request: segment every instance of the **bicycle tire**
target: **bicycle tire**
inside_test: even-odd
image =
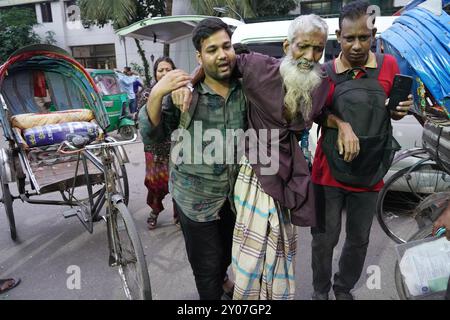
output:
[[[422,228],[427,225],[432,223],[437,217],[431,206],[428,211],[424,210],[419,214],[415,211],[420,202],[426,197],[437,192],[450,190],[450,175],[444,171],[436,163],[423,163],[405,168],[397,172],[388,179],[378,196],[376,207],[377,217],[379,223],[384,232],[396,243],[404,243]]]
[[[10,192],[9,185],[0,181],[2,192],[2,201],[3,205],[5,208],[6,215],[8,220],[10,231],[10,237],[14,242],[17,238],[17,233],[13,208],[13,201],[12,196]]]
[[[128,177],[125,165],[122,161],[120,154],[116,148],[112,148],[114,155],[114,160],[112,164],[114,168],[114,172],[118,172],[119,169],[121,174],[117,178],[116,176],[116,181],[120,184],[116,186],[117,191],[122,194],[125,205],[128,205],[129,201],[129,184]],[[122,183],[120,183],[121,178],[122,179]]]
[[[112,214],[109,216],[111,229],[110,234],[112,238],[113,248],[116,264],[118,266],[120,275],[125,293],[128,299],[133,300],[152,300],[150,280],[146,261],[142,245],[132,217],[126,205],[122,202],[112,203]]]

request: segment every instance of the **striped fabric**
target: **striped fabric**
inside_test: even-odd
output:
[[[234,202],[237,214],[233,237],[232,258],[232,266],[235,277],[234,300],[294,300],[295,282],[294,274],[297,237],[296,227],[290,223],[289,210],[280,208],[277,202],[263,191],[253,170],[247,159],[243,157],[239,174],[235,186]]]

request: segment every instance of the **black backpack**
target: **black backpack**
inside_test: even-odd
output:
[[[338,130],[333,128],[324,128],[323,132],[324,136],[322,146],[323,151],[327,159],[333,177],[339,182],[356,187],[371,187],[379,182],[387,172],[392,162],[395,152],[401,148],[393,136],[390,118],[390,113],[385,105],[386,95],[378,80],[378,78],[385,55],[377,54],[377,69],[358,69],[365,73],[361,78],[353,79],[352,73],[355,69],[343,74],[336,74],[333,69],[333,61],[328,62],[325,67],[329,76],[335,85],[331,113],[351,125],[353,130],[359,139],[360,152],[356,158],[350,163],[344,161],[343,156],[339,155],[337,144]]]

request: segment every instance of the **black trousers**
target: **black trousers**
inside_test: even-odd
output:
[[[331,288],[331,283],[333,251],[339,240],[341,228],[342,210],[346,209],[347,216],[345,229],[346,233],[345,243],[339,261],[339,270],[334,276],[333,291],[338,292],[349,292],[360,278],[363,268],[369,242],[369,237],[373,219],[376,208],[377,192],[351,192],[340,188],[314,185],[319,228],[312,228],[312,260],[313,282],[314,291],[318,293],[328,293]]]
[[[177,205],[182,230],[185,240],[187,255],[194,274],[197,289],[199,294],[200,300],[220,300],[223,293],[222,287],[227,270],[231,262],[232,239],[235,222],[235,215],[230,206],[230,204],[227,200],[219,213],[220,220],[209,222],[196,222],[190,219],[182,212],[181,208]]]

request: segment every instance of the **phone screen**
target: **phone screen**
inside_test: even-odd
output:
[[[412,77],[398,74],[394,77],[394,81],[389,100],[388,109],[395,111],[400,102],[408,100],[408,96],[411,92],[412,84]]]

